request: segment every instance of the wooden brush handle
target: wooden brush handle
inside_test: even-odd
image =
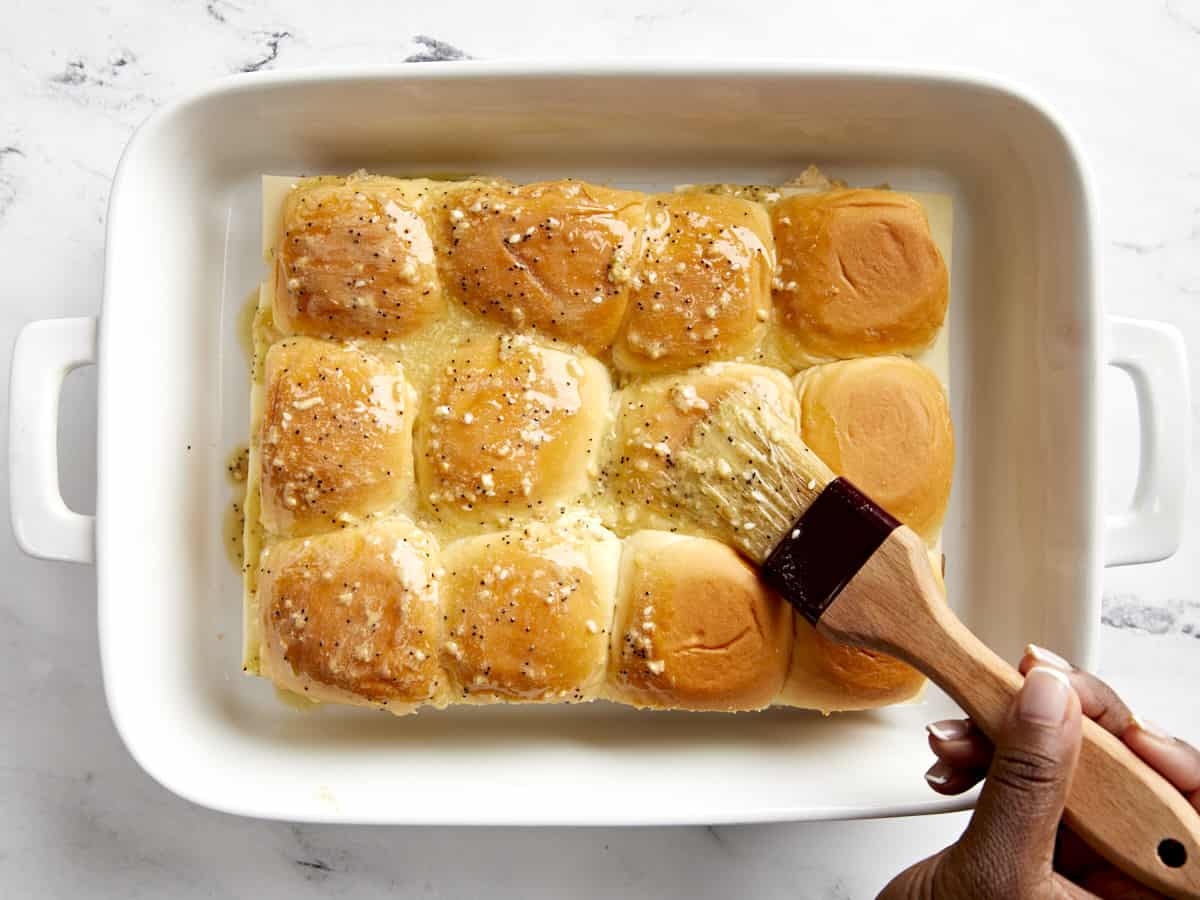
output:
[[[955,700],[989,738],[996,735],[1024,678],[971,633],[945,604],[942,586],[932,571],[922,539],[905,526],[890,535],[823,614],[817,627],[833,640],[889,653],[918,668]],[[1200,816],[1179,791],[1141,760],[1124,743],[1085,716],[1080,757],[1067,800],[1064,821],[1096,851],[1132,877],[1174,898],[1200,898]],[[1181,846],[1186,860],[1173,868],[1159,854],[1176,864]]]

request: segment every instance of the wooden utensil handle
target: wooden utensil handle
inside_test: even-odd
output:
[[[955,700],[987,736],[994,736],[1003,724],[1013,698],[1023,685],[1023,677],[969,631],[944,602],[942,587],[932,571],[923,541],[907,527],[894,531],[823,614],[817,627],[831,639],[889,653],[918,668]],[[1117,738],[1085,717],[1080,758],[1068,796],[1064,820],[1096,851],[1132,877],[1174,898],[1200,898],[1200,816],[1179,792]]]

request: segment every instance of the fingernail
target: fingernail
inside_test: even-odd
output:
[[[939,786],[945,785],[949,782],[954,770],[947,764],[943,761],[938,760],[926,773],[924,777],[929,784]]]
[[[1072,671],[1073,667],[1067,660],[1052,651],[1035,644],[1029,643],[1026,648],[1026,653],[1031,656],[1038,662],[1057,669],[1067,672]]]
[[[1071,689],[1067,676],[1060,670],[1039,665],[1032,668],[1026,676],[1018,704],[1018,715],[1023,720],[1045,725],[1060,725],[1065,717]]]
[[[1142,718],[1134,714],[1133,719],[1133,724],[1141,731],[1149,736],[1165,742],[1174,742],[1175,738],[1158,725]]]
[[[945,741],[960,739],[966,737],[969,732],[970,728],[965,720],[943,720],[931,723],[926,726],[928,732],[934,737],[940,740]]]

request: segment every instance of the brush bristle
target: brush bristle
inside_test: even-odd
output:
[[[720,536],[760,564],[836,475],[798,436],[795,425],[779,410],[766,404],[749,405],[742,399],[733,395],[722,400],[704,422],[697,425],[689,445],[678,452],[671,471],[672,491],[680,506],[706,530]]]

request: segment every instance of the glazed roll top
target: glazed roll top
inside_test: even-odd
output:
[[[517,530],[468,538],[448,547],[443,557],[446,639],[441,656],[457,701],[473,703],[504,701],[578,702],[593,699],[603,685],[620,543],[610,532],[593,523],[565,521],[548,526],[533,522]]]
[[[622,321],[628,299],[630,267],[638,249],[645,214],[642,195],[568,180],[516,186],[501,182],[448,188],[441,204],[443,276],[447,290],[472,311],[517,329],[531,329],[597,353],[610,345]]]
[[[327,178],[303,183],[287,195],[275,262],[275,324],[285,333],[332,338],[372,338],[384,340],[409,334],[442,314],[445,303],[437,274],[433,240],[427,215],[435,190],[431,181],[365,177],[348,180]]]
[[[357,527],[308,538],[287,540],[268,547],[260,558],[258,588],[261,640],[261,672],[276,684],[313,701],[376,705],[400,714],[426,702],[443,706],[448,695],[446,676],[437,661],[444,624],[436,573],[437,547],[433,537],[403,518]]]
[[[615,365],[626,372],[647,373],[674,371],[713,360],[728,359],[752,351],[764,335],[770,315],[770,281],[775,262],[769,219],[761,205],[725,196],[698,194],[661,194],[648,197],[645,235],[640,258],[630,270],[632,287],[629,311],[613,355]]]
[[[615,423],[608,444],[600,484],[602,491],[600,502],[621,528],[678,528],[680,518],[671,486],[674,479],[668,477],[677,453],[688,445],[697,426],[708,418],[723,401],[735,397],[748,404],[764,403],[781,410],[798,425],[797,405],[790,384],[780,371],[761,366],[720,362],[680,375],[664,376],[633,383],[615,394]]]
[[[608,371],[592,357],[540,345],[526,335],[500,334],[466,340],[449,350],[425,395],[415,437],[416,470],[421,499],[429,511],[443,521],[495,526],[513,516],[533,515],[542,518],[560,512],[565,504],[583,493],[597,468],[601,435],[606,424],[610,390]]]
[[[388,510],[410,494],[413,481],[411,439],[415,398],[399,361],[385,349],[377,351],[307,338],[289,338],[274,344],[266,354],[264,408],[259,430],[262,523],[269,533],[288,536],[306,535],[345,526],[366,515]]]

